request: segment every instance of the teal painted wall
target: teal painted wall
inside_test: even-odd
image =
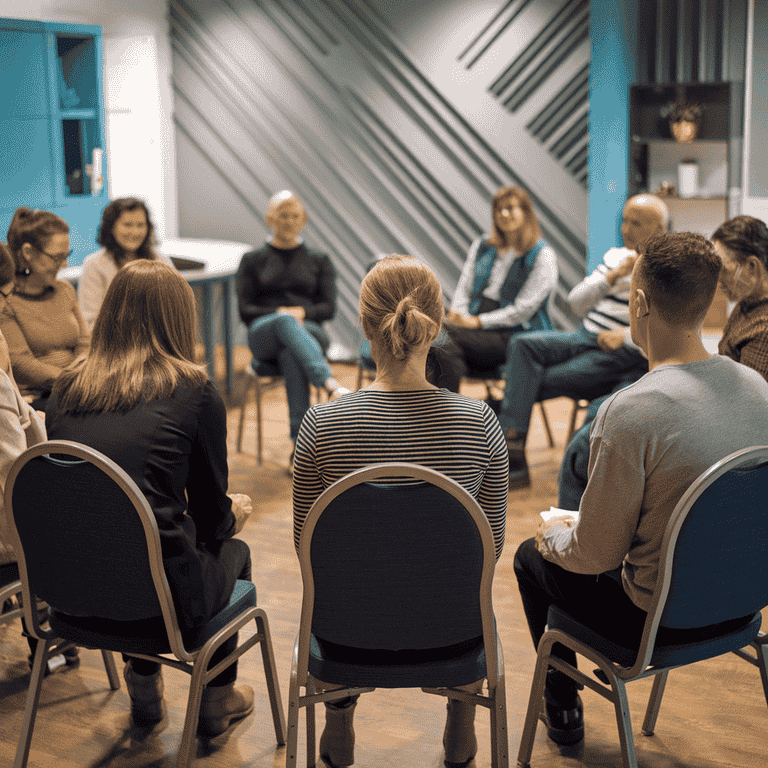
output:
[[[629,86],[636,78],[637,1],[625,0],[617,4],[614,0],[592,0],[590,23],[592,50],[590,76],[590,128],[588,231],[588,271],[594,270],[608,248],[622,244],[620,231],[621,211],[627,195],[627,178],[629,154]]]

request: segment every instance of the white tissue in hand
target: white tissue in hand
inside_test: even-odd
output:
[[[564,516],[569,516],[576,520],[579,518],[579,512],[577,511],[561,509],[553,506],[551,506],[549,510],[540,512],[540,515],[543,520],[547,521],[555,517]]]

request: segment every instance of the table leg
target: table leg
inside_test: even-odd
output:
[[[205,356],[210,379],[215,380],[215,352],[214,329],[212,283],[205,281],[200,284],[202,301],[202,320],[203,340],[205,348]]]
[[[226,391],[229,394],[232,390],[232,380],[233,362],[232,358],[233,350],[231,313],[231,298],[232,278],[229,277],[221,282],[222,298],[222,318],[223,336],[225,351]]]

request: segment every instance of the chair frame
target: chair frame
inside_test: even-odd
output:
[[[6,485],[6,502],[9,514],[11,536],[18,554],[24,605],[24,614],[30,633],[39,640],[35,654],[24,719],[18,745],[14,768],[24,768],[27,763],[38,705],[43,674],[43,661],[49,646],[56,637],[52,629],[41,629],[29,583],[23,548],[16,529],[13,512],[13,488],[18,474],[28,461],[52,454],[66,454],[91,463],[111,478],[129,498],[140,519],[146,535],[150,568],[173,658],[158,654],[126,653],[132,657],[158,662],[189,674],[191,679],[183,731],[176,764],[180,768],[188,767],[198,720],[203,689],[216,676],[253,646],[260,643],[277,744],[285,744],[285,722],[267,616],[264,610],[255,606],[247,608],[207,640],[201,648],[191,651],[185,647],[164,568],[156,519],[143,493],[123,469],[112,460],[95,450],[71,441],[57,440],[37,444],[21,454],[11,468]],[[256,621],[257,632],[239,644],[233,652],[211,669],[207,669],[211,657],[219,646],[251,621]],[[101,649],[111,689],[116,691],[121,686],[111,651]]]
[[[0,623],[7,623],[18,617],[24,616],[24,609],[19,603],[18,599],[22,594],[22,584],[20,579],[7,584],[0,588]],[[6,611],[2,612],[2,607],[6,601],[12,599],[16,602],[16,606]]]
[[[669,670],[688,664],[650,666],[658,630],[670,587],[676,543],[686,517],[699,497],[722,476],[734,469],[757,467],[768,462],[768,445],[739,450],[717,462],[695,480],[677,503],[667,524],[660,553],[658,578],[648,611],[636,660],[632,667],[623,667],[593,648],[559,629],[547,629],[539,642],[537,658],[517,760],[518,768],[529,768],[535,734],[545,687],[547,668],[552,666],[612,702],[615,709],[624,768],[637,768],[637,764],[625,683],[655,675],[642,728],[643,735],[653,735]],[[555,643],[561,643],[599,666],[595,673],[608,684],[604,685],[550,653]],[[742,650],[733,652],[760,668],[765,696],[768,705],[768,636],[761,633],[750,645],[758,651],[755,658]]]
[[[407,477],[433,484],[456,498],[474,519],[483,543],[484,559],[480,588],[480,604],[486,662],[487,695],[475,694],[453,688],[421,688],[423,692],[458,699],[490,709],[492,762],[493,768],[507,768],[509,764],[505,681],[503,651],[496,629],[492,603],[492,585],[495,567],[495,549],[490,525],[478,503],[463,487],[443,474],[416,464],[401,462],[372,464],[353,472],[329,486],[315,501],[304,522],[299,543],[299,559],[303,583],[303,593],[300,623],[293,654],[289,692],[288,732],[286,768],[296,768],[298,755],[298,725],[300,708],[306,707],[307,753],[307,767],[312,768],[316,761],[315,726],[315,704],[373,691],[373,687],[344,687],[320,693],[316,692],[313,679],[308,671],[309,653],[315,591],[310,555],[312,536],[320,515],[335,498],[354,486],[393,477]],[[303,686],[305,695],[299,692]]]
[[[236,447],[237,453],[242,453],[242,446],[245,424],[245,418],[249,392],[252,386],[255,392],[256,418],[256,435],[257,463],[260,467],[263,463],[263,421],[262,398],[263,394],[279,385],[285,378],[281,375],[260,375],[257,371],[259,362],[252,359],[248,364],[244,372],[245,377],[242,397],[239,408],[238,427]],[[315,399],[319,402],[321,398],[322,389],[312,386],[309,391],[315,391]]]

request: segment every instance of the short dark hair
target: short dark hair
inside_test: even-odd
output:
[[[637,267],[640,286],[645,290],[652,305],[656,306],[663,320],[671,325],[686,327],[693,327],[704,318],[714,296],[722,264],[711,242],[701,235],[688,232],[677,232],[652,236],[642,245]]]
[[[768,227],[764,221],[751,216],[741,215],[732,218],[723,223],[711,236],[711,241],[717,241],[732,251],[738,263],[745,263],[750,255],[756,256],[768,271]]]
[[[57,215],[47,210],[33,209],[23,206],[15,211],[7,233],[7,243],[15,262],[16,269],[20,270],[26,266],[21,254],[22,245],[29,242],[35,249],[44,251],[49,238],[57,234],[69,234],[69,225]]]
[[[113,227],[120,216],[126,211],[143,210],[146,216],[148,227],[147,235],[142,243],[136,251],[136,259],[157,259],[153,248],[155,241],[153,224],[146,204],[141,199],[130,197],[114,199],[104,208],[96,239],[98,244],[104,247],[114,260],[118,267],[122,267],[125,254],[124,249],[120,247],[113,235]]]

